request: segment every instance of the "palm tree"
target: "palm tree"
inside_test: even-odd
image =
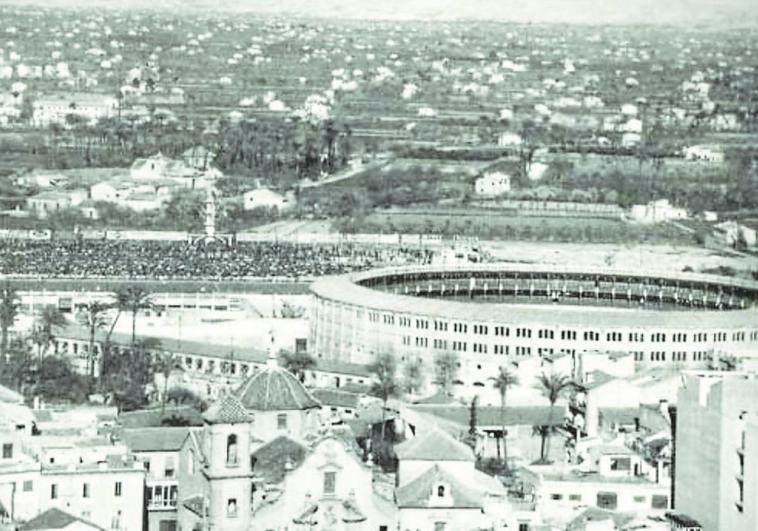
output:
[[[538,379],[536,386],[548,400],[550,405],[547,422],[546,426],[539,427],[543,437],[543,441],[541,455],[541,461],[546,461],[549,457],[550,437],[555,430],[552,426],[552,415],[555,404],[572,384],[571,380],[565,375],[552,373],[549,375],[542,373]]]
[[[493,381],[493,387],[499,391],[500,399],[500,413],[502,440],[502,455],[504,470],[508,471],[507,446],[506,438],[507,436],[505,416],[507,392],[508,388],[518,383],[518,377],[509,371],[507,367],[500,366],[496,377],[489,378]],[[500,455],[500,449],[498,444],[498,458]]]
[[[87,366],[87,375],[94,377],[95,360],[94,351],[96,331],[104,327],[107,323],[107,318],[105,314],[110,306],[98,301],[90,301],[85,306],[82,312],[79,313],[77,317],[80,323],[88,328],[89,336],[89,342]]]
[[[143,309],[149,309],[153,307],[152,297],[152,293],[144,288],[137,286],[132,286],[118,290],[115,294],[116,300],[116,306],[119,311],[116,320],[122,311],[130,311],[132,318],[132,324],[131,343],[133,349],[136,341],[136,320],[138,312]],[[115,325],[114,321],[111,331]],[[108,338],[110,338],[110,332]]]
[[[381,438],[383,443],[385,438],[385,417],[388,399],[400,395],[400,389],[396,379],[396,370],[397,366],[395,357],[390,353],[380,353],[369,367],[369,372],[373,374],[376,379],[371,388],[371,393],[379,397],[382,401],[382,417]]]
[[[293,373],[303,384],[305,381],[306,371],[316,367],[316,361],[312,356],[305,352],[291,352],[282,350],[280,354],[283,366],[290,372]]]
[[[20,305],[19,298],[17,291],[6,281],[0,293],[0,330],[2,335],[0,345],[0,365],[4,362],[8,352],[9,336],[9,330],[14,324],[18,314],[18,310]]]
[[[168,389],[169,379],[172,371],[177,370],[182,368],[178,356],[171,352],[165,351],[161,353],[156,351],[160,344],[158,339],[147,338],[151,341],[145,347],[154,351],[152,367],[154,372],[160,372],[163,377],[163,382],[164,386],[161,398],[161,418],[165,412],[165,409],[168,397]]]
[[[50,345],[55,340],[54,329],[66,325],[66,320],[58,308],[54,306],[45,306],[38,317],[33,334],[34,341],[38,346],[38,353],[40,357],[48,350]]]

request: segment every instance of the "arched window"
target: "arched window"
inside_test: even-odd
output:
[[[437,488],[437,496],[441,498],[444,498],[445,496],[445,486],[443,485],[438,485]]]
[[[230,434],[227,438],[227,443],[226,462],[228,466],[238,465],[237,439],[237,436],[234,434]]]

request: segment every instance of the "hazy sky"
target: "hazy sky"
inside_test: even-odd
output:
[[[684,24],[706,22],[726,23],[734,22],[743,26],[756,24],[758,20],[758,0],[0,0],[0,3],[32,3],[48,5],[106,6],[111,7],[162,7],[177,11],[184,9],[213,9],[270,13],[296,13],[309,16],[387,19],[442,19],[469,18],[485,20],[505,20],[525,22],[612,23],[649,23]]]

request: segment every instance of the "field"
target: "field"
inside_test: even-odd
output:
[[[499,212],[493,209],[468,209],[446,208],[424,209],[409,208],[401,209],[377,210],[363,219],[363,232],[430,234],[473,236],[488,240],[533,240],[561,242],[675,242],[683,244],[694,243],[691,236],[670,225],[648,226],[644,227],[629,224],[620,220],[597,218],[528,217]]]

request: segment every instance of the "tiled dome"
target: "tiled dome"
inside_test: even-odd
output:
[[[321,405],[296,377],[291,373],[277,364],[275,359],[270,359],[265,369],[259,371],[250,376],[235,393],[247,410],[252,411],[272,411],[305,410],[322,407]]]

